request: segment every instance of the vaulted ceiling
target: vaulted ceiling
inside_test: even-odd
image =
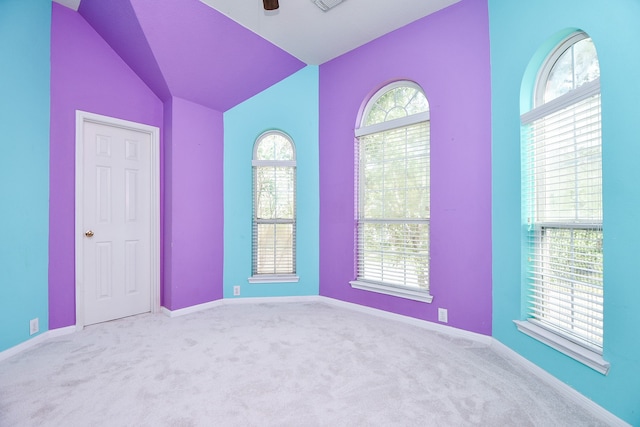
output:
[[[455,0],[345,0],[326,12],[316,6],[312,0],[279,0],[280,8],[275,12],[265,12],[262,8],[262,0],[200,0],[265,38],[306,63],[317,65],[325,62],[398,28],[459,1]],[[332,0],[326,3],[336,3]]]
[[[219,111],[225,111],[294,73],[308,64],[319,64],[460,0],[347,0],[327,12],[320,11],[311,0],[280,0],[280,9],[274,12],[264,12],[260,0],[54,0],[77,11],[93,27],[163,101],[173,96],[189,100]]]

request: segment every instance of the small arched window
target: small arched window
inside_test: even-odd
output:
[[[603,266],[602,144],[601,135],[600,69],[595,44],[585,32],[577,32],[566,38],[550,53],[540,69],[532,98],[534,108],[522,115],[522,148],[523,162],[522,185],[523,210],[527,226],[523,244],[527,254],[527,266],[524,274],[528,291],[525,296],[528,309],[528,322],[543,328],[562,338],[600,354],[603,346],[603,303],[604,299]]]
[[[429,290],[429,247],[430,195],[430,134],[429,105],[421,88],[413,82],[401,81],[386,86],[373,95],[364,109],[360,126],[355,132],[357,141],[356,148],[356,239],[357,257],[356,280],[351,283],[353,287],[423,301],[431,301]]]
[[[600,71],[597,53],[592,39],[584,32],[579,32],[565,39],[549,56],[541,68],[536,86],[535,103],[536,107],[552,101],[579,88],[588,83],[599,81]]]
[[[252,277],[249,282],[277,282],[296,281],[296,164],[295,147],[291,138],[281,131],[270,131],[261,135],[255,143],[253,154],[253,178]]]

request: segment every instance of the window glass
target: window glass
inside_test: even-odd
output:
[[[367,126],[405,117],[419,113],[428,111],[429,108],[427,100],[420,88],[413,85],[399,86],[394,86],[388,89],[381,95],[376,100],[370,108],[362,125]]]
[[[430,171],[430,131],[427,100],[420,88],[412,82],[397,82],[376,93],[366,109],[357,144],[357,157],[358,161],[356,191],[358,200],[357,241],[357,281],[428,292],[429,263]],[[403,118],[412,118],[416,120],[405,122],[401,126],[391,125],[387,128],[379,125]],[[367,132],[367,126],[377,125],[372,132]]]
[[[603,232],[601,101],[599,86],[600,71],[595,47],[591,39],[584,33],[576,33],[567,38],[549,56],[540,73],[536,98],[545,108],[537,108],[523,115],[522,138],[523,171],[522,176],[523,207],[527,223],[527,232],[522,241],[527,254],[527,264],[525,274],[528,291],[525,295],[528,321],[572,342],[600,353],[602,349],[604,329]],[[544,105],[563,96],[566,102]],[[588,91],[573,91],[587,84],[591,85]]]
[[[283,136],[277,133],[270,133],[263,136],[260,140],[257,147],[255,159],[258,160],[294,160],[294,152],[292,142]]]
[[[295,152],[292,140],[284,133],[273,131],[264,134],[258,139],[254,148],[253,171],[253,275],[295,275],[295,254],[296,206],[296,175]]]
[[[544,92],[543,102],[548,102],[579,87],[588,82],[596,80],[600,75],[599,63],[595,47],[591,38],[584,38],[576,43],[569,46],[559,57],[555,62],[547,79]]]

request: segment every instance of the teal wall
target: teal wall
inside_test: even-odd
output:
[[[640,286],[638,279],[640,228],[640,139],[636,126],[640,118],[640,24],[640,3],[636,0],[538,0],[532,3],[509,0],[489,0],[492,75],[493,249],[493,335],[497,339],[619,417],[634,425],[640,425],[640,341],[638,333],[640,322]],[[525,73],[530,62],[539,63],[550,48],[572,29],[585,30],[594,40],[600,58],[603,127],[604,269],[605,294],[604,359],[611,363],[609,374],[604,376],[517,331],[512,320],[521,318],[520,231],[520,127],[519,122],[521,86],[528,87],[525,80],[536,77]]]
[[[241,297],[260,297],[318,295],[319,271],[319,193],[318,126],[319,85],[318,66],[309,66],[224,113],[224,262],[223,285],[225,298],[233,298],[233,286],[241,286]],[[300,278],[298,283],[249,284],[247,280],[251,275],[252,179],[251,163],[254,143],[260,134],[273,129],[282,131],[292,137],[296,148],[297,164],[297,273]]]
[[[1,0],[0,5],[0,237],[0,352],[29,339],[29,320],[39,318],[40,333],[48,329],[48,220],[49,166],[50,54],[51,0]]]

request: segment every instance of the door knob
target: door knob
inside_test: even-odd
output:
[[[89,230],[85,232],[85,236],[90,237],[94,236],[94,232],[91,230]]]

